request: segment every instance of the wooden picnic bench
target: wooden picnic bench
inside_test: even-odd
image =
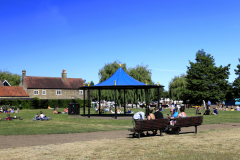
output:
[[[168,118],[164,118],[162,119],[146,120],[134,120],[135,124],[134,128],[128,129],[129,131],[134,132],[133,135],[133,137],[135,137],[137,132],[138,134],[138,138],[140,138],[142,132],[145,131],[153,131],[154,135],[156,135],[158,129],[160,132],[160,136],[162,136],[162,130],[167,128],[167,127],[169,123],[169,119]]]
[[[170,106],[167,105],[161,105],[162,108],[166,108]]]
[[[169,125],[168,127],[171,128],[173,128],[177,131],[174,133],[179,134],[181,126],[182,127],[188,127],[195,126],[195,133],[197,133],[197,126],[201,125],[203,121],[203,116],[195,116],[193,117],[176,118],[175,120],[175,122],[174,126]]]

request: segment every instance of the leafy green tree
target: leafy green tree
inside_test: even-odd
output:
[[[21,78],[21,76],[17,74],[13,74],[8,71],[1,71],[0,69],[0,80],[7,80],[10,85],[13,86],[19,86]]]
[[[184,99],[183,95],[184,97],[184,91],[186,87],[187,82],[186,79],[186,75],[182,74],[181,76],[176,76],[170,81],[169,86],[169,94],[171,99],[176,100],[182,100]]]
[[[152,85],[154,84],[151,79],[151,72],[152,71],[147,68],[149,66],[139,65],[135,66],[137,67],[131,68],[127,68],[126,64],[119,62],[115,61],[112,63],[105,64],[105,66],[101,69],[100,69],[98,74],[99,76],[99,83],[100,83],[106,80],[110,77],[118,70],[119,66],[119,64],[121,64],[121,68],[132,77],[137,80],[144,83],[147,81],[148,84]],[[137,90],[125,90],[125,92],[126,102],[130,103],[137,103],[138,100],[143,101],[145,101],[145,92],[142,88]],[[115,91],[113,90],[101,90],[101,100],[114,100],[115,98]],[[116,93],[117,99],[117,103],[119,104],[123,104],[124,102],[124,91],[123,89],[119,89]],[[153,98],[154,94],[154,89],[150,89],[148,95],[148,101]],[[98,98],[98,91],[93,91],[95,97]],[[135,98],[135,102],[134,101]]]
[[[186,82],[187,82],[186,88],[184,92],[190,103],[198,104],[202,104],[202,100],[208,101],[207,100],[214,102],[221,100],[225,100],[226,98],[226,93],[228,92],[230,84],[229,84],[227,80],[229,76],[230,72],[229,73],[230,65],[230,64],[224,67],[222,65],[218,67],[215,66],[214,59],[210,54],[206,54],[203,50],[199,50],[196,54],[196,62],[190,62],[190,66],[188,67],[187,68]]]
[[[234,81],[232,85],[233,87],[234,98],[240,98],[240,64],[238,64],[237,67],[237,69],[234,69],[236,75],[238,76]],[[240,58],[239,61],[240,63]]]

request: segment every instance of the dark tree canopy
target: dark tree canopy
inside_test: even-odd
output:
[[[10,85],[13,86],[19,86],[21,80],[21,76],[17,74],[13,74],[8,71],[1,71],[0,69],[0,80],[7,80]]]
[[[229,63],[228,65],[223,67],[222,65],[218,67],[215,66],[214,59],[210,54],[206,54],[203,50],[199,50],[196,54],[196,62],[190,62],[190,66],[187,67],[187,71],[186,80],[187,82],[186,89],[184,92],[187,98],[188,100],[189,98],[190,103],[201,104],[202,100],[206,100],[204,101],[210,100],[214,102],[221,100],[225,100],[226,98],[226,94],[228,91],[230,86],[227,80],[229,76],[230,72],[229,73],[230,65]]]
[[[240,64],[238,64],[237,67],[237,69],[234,69],[235,73],[237,76],[237,77],[234,81],[232,85],[233,87],[234,98],[240,98]],[[239,61],[240,63],[240,58]]]

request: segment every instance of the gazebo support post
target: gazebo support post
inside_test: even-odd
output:
[[[115,90],[115,119],[117,119],[117,114],[116,101],[116,88]]]
[[[145,99],[146,107],[145,105],[146,109],[146,118],[148,116],[148,112],[147,101],[147,89],[145,89],[145,95],[146,101]]]
[[[90,93],[88,88],[88,118],[90,118],[90,109],[91,105],[90,100]]]
[[[85,116],[85,88],[83,91],[84,97],[84,101],[83,112],[84,114],[83,115]]]
[[[133,110],[133,105],[135,101],[135,92],[134,94],[134,99],[132,103],[132,108]]]
[[[163,109],[160,109],[159,106],[160,105],[159,102],[160,90],[160,88],[158,88],[158,107],[159,111]]]
[[[125,87],[124,89],[124,115],[126,115],[126,109],[125,111],[126,107],[125,94]]]
[[[98,111],[100,116],[100,105],[101,107],[100,100],[100,95],[101,93],[99,88],[99,106]]]

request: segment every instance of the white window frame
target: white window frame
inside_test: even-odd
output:
[[[34,95],[38,95],[39,95],[39,90],[38,90],[34,90]],[[38,93],[35,94],[35,91]]]
[[[83,95],[83,90],[79,90],[79,95]]]
[[[60,91],[62,90],[56,90],[56,95],[60,95],[62,95],[62,91]],[[58,91],[61,93],[58,94]]]
[[[46,90],[43,90],[42,90],[42,95],[47,95],[46,94]],[[45,94],[43,92],[45,91]]]

